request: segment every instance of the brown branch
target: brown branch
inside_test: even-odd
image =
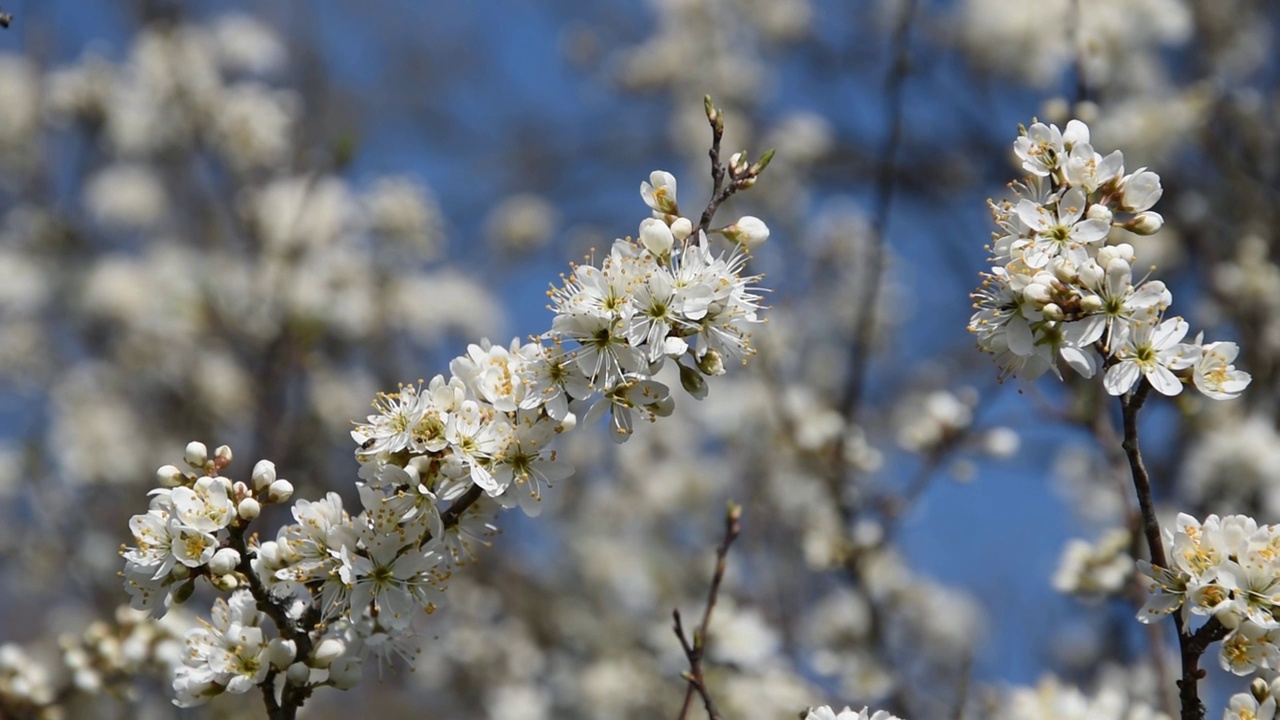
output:
[[[1122,397],[1124,438],[1122,445],[1130,465],[1152,564],[1162,568],[1169,568],[1159,523],[1155,511],[1150,478],[1142,458],[1138,438],[1137,415],[1150,391],[1151,385],[1143,378],[1139,387]],[[1178,684],[1182,720],[1204,720],[1207,710],[1198,695],[1198,682],[1205,674],[1197,664],[1209,644],[1225,637],[1228,630],[1213,618],[1192,635],[1188,634],[1181,612],[1174,612],[1173,616],[1178,636],[1182,674]]]
[[[741,506],[730,501],[726,514],[724,536],[716,552],[716,564],[701,622],[694,632],[692,641],[686,636],[679,610],[673,609],[674,631],[686,655],[691,669],[682,675],[688,684],[684,701],[678,716],[679,720],[686,720],[695,693],[701,697],[709,720],[722,720],[706,685],[703,675],[702,662],[709,625],[726,568],[726,558],[731,545],[740,533]]]

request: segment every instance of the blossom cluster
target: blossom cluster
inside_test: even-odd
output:
[[[866,706],[860,711],[854,711],[847,706],[842,710],[838,712],[834,710],[829,706],[822,706],[809,711],[803,720],[902,720],[883,710],[871,712]]]
[[[1013,147],[1029,176],[1012,186],[1019,199],[990,204],[998,231],[993,234],[991,268],[974,295],[976,311],[968,324],[981,349],[993,355],[1004,373],[1034,378],[1049,370],[1060,378],[1059,361],[1087,379],[1105,369],[1104,386],[1112,396],[1127,393],[1143,378],[1162,395],[1177,395],[1187,380],[1211,399],[1228,399],[1240,395],[1251,376],[1233,366],[1239,348],[1233,342],[1182,342],[1190,328],[1181,317],[1165,317],[1173,295],[1162,281],[1134,277],[1135,251],[1130,243],[1106,244],[1113,227],[1144,235],[1156,233],[1164,219],[1151,209],[1163,193],[1158,175],[1144,168],[1126,174],[1121,151],[1104,156],[1092,149],[1088,126],[1074,119],[1064,129],[1038,122],[1023,131]]]
[[[619,443],[631,436],[636,420],[669,415],[675,405],[668,386],[654,377],[668,361],[678,364],[681,385],[697,398],[707,394],[705,377],[724,374],[726,360],[750,356],[750,326],[761,321],[758,276],[743,275],[749,250],[769,237],[765,224],[750,216],[717,231],[735,244],[728,251],[714,251],[708,236],[679,214],[674,176],[657,170],[640,189],[652,215],[639,225],[639,240],[619,239],[599,265],[580,266],[548,293],[555,316],[551,329],[532,341],[496,345],[484,340],[450,363],[449,373],[376,396],[374,413],[350,433],[358,444],[360,512],[349,513],[336,492],[319,501],[297,500],[291,509],[295,523],[282,526],[273,539],[255,545],[245,539],[245,529],[265,504],[287,502],[294,488],[265,460],[255,465],[248,483],[221,476],[233,457],[225,445],[211,457],[201,442],[187,446],[187,472],[171,465],[161,468],[149,511],[130,520],[136,546],[125,549],[125,581],[135,606],[158,615],[190,595],[199,576],[232,596],[214,607],[212,622],[186,634],[186,653],[174,683],[178,705],[191,706],[223,692],[242,693],[285,674],[286,688],[350,687],[360,680],[360,664],[368,654],[407,653],[414,618],[434,610],[433,599],[454,568],[472,560],[472,547],[494,534],[493,510],[518,507],[536,517],[544,491],[573,472],[550,445],[560,433],[610,414],[610,436]],[[264,605],[279,609],[272,617],[281,636],[268,640],[264,632]]]
[[[1209,516],[1202,523],[1188,514],[1179,514],[1174,529],[1164,528],[1165,543],[1170,549],[1167,569],[1139,560],[1139,569],[1154,580],[1150,596],[1137,616],[1140,621],[1148,623],[1179,610],[1185,623],[1194,615],[1214,618],[1230,631],[1220,645],[1219,660],[1223,669],[1242,676],[1265,669],[1280,670],[1280,525],[1260,525],[1253,519],[1245,515]]]

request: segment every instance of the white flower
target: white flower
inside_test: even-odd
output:
[[[1276,713],[1276,697],[1268,696],[1264,702],[1260,703],[1250,692],[1236,694],[1231,697],[1228,706],[1224,711],[1223,720],[1274,720]]]
[[[1239,396],[1251,381],[1251,376],[1246,372],[1236,369],[1232,364],[1238,353],[1238,346],[1233,342],[1215,342],[1202,345],[1199,359],[1194,366],[1193,379],[1196,388],[1210,398],[1220,400],[1231,399]],[[1200,344],[1199,337],[1196,344]]]
[[[1159,200],[1163,192],[1158,175],[1143,168],[1122,179],[1122,205],[1125,210],[1136,213],[1148,210]]]
[[[1107,221],[1095,218],[1083,219],[1087,202],[1084,190],[1074,186],[1058,199],[1052,212],[1048,207],[1023,198],[1016,207],[1017,216],[1032,231],[1033,237],[1023,252],[1023,260],[1030,268],[1043,268],[1055,257],[1064,256],[1077,266],[1089,259],[1085,246],[1101,242],[1109,233],[1110,225]]]
[[[1118,360],[1106,373],[1104,385],[1109,394],[1118,396],[1128,392],[1143,375],[1159,393],[1170,396],[1180,394],[1183,385],[1171,371],[1191,367],[1198,359],[1198,347],[1179,344],[1188,331],[1189,325],[1180,317],[1171,318],[1157,325],[1153,316],[1149,319],[1140,318],[1123,325],[1112,352]]]
[[[1046,125],[1042,123],[1034,123],[1027,131],[1026,135],[1020,136],[1015,142],[1015,152],[1022,161],[1022,165],[1025,170],[1037,176],[1047,176],[1065,161],[1065,148],[1062,134],[1056,125]],[[1087,137],[1083,140],[1087,142]]]
[[[847,706],[838,713],[828,706],[823,706],[809,711],[804,720],[901,720],[885,711],[878,711],[872,712],[866,707],[860,711],[854,711]]]
[[[649,181],[641,183],[641,195],[643,200],[653,211],[655,218],[664,215],[679,215],[677,200],[677,180],[670,172],[655,170],[650,175]]]

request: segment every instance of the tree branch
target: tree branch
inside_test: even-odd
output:
[[[684,720],[690,710],[695,693],[701,697],[709,720],[722,720],[705,683],[702,667],[702,660],[711,617],[726,568],[726,558],[731,545],[740,533],[741,506],[730,501],[726,514],[723,540],[717,548],[717,560],[701,622],[694,632],[692,641],[686,636],[679,610],[673,610],[674,630],[691,667],[683,676],[688,683],[685,699],[678,716],[679,720]]]

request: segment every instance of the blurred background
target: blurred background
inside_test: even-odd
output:
[[[392,664],[347,693],[321,691],[305,709],[310,719],[379,712],[437,718],[669,718],[678,714],[684,664],[669,612],[699,613],[728,499],[746,507],[710,638],[710,685],[727,718],[791,718],[809,705],[875,704],[909,718],[1158,718],[1172,709],[1172,629],[1139,626],[1132,491],[1118,444],[1117,406],[1096,381],[1001,381],[964,330],[992,228],[985,204],[1022,173],[1010,159],[1018,123],[1088,121],[1095,149],[1161,174],[1165,229],[1145,239],[1114,231],[1175,292],[1174,308],[1211,339],[1237,340],[1254,383],[1243,399],[1211,405],[1196,395],[1148,404],[1144,437],[1161,504],[1169,511],[1251,513],[1261,522],[1280,522],[1280,448],[1276,412],[1280,326],[1280,124],[1280,55],[1274,52],[1280,7],[1264,0],[861,0],[493,0],[484,3],[360,2],[5,2],[14,24],[0,34],[0,717],[261,718],[260,696],[231,696],[192,711],[171,708],[165,677],[183,632],[211,601],[201,593],[158,626],[124,611],[118,551],[160,465],[175,462],[190,439],[234,448],[233,478],[269,457],[304,499],[335,491],[354,502],[351,421],[368,415],[374,393],[437,374],[471,342],[537,335],[550,327],[544,291],[576,262],[635,231],[647,213],[637,189],[655,168],[677,174],[682,212],[696,218],[710,194],[703,94],[726,110],[725,150],[778,151],[760,183],[722,207],[715,226],[756,214],[773,232],[752,262],[773,294],[751,363],[732,369],[702,402],[678,393],[676,413],[617,447],[592,430],[565,439],[577,475],[553,489],[538,520],[504,514],[501,534],[423,620],[417,668]],[[1213,673],[1210,716],[1244,681]]]

